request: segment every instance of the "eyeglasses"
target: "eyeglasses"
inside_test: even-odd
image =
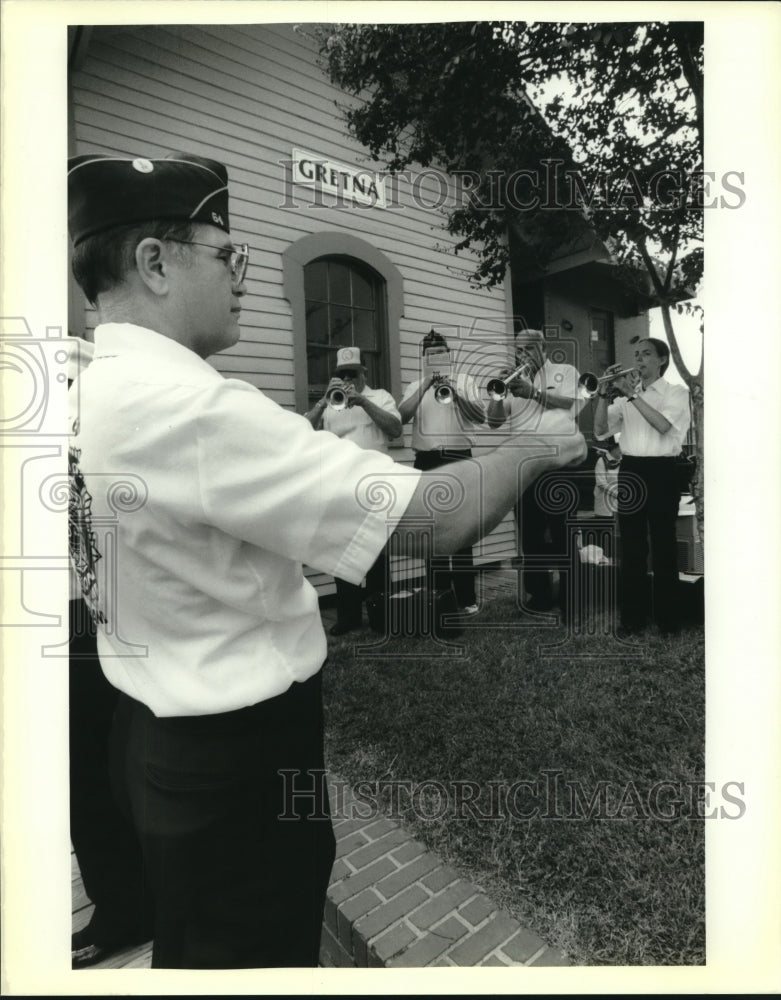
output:
[[[167,237],[167,242],[176,242],[181,244],[202,246],[219,251],[226,254],[225,260],[230,271],[232,284],[236,286],[241,284],[246,274],[249,257],[249,248],[247,244],[241,244],[238,248],[223,247],[192,241],[185,241]]]

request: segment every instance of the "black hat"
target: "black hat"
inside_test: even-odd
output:
[[[74,245],[95,234],[119,226],[155,220],[189,221],[214,225],[229,233],[227,170],[221,163],[192,154],[173,153],[164,158],[152,159],[88,154],[71,158],[68,163],[69,231]]]

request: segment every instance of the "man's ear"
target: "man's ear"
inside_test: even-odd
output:
[[[138,244],[135,251],[136,268],[140,278],[149,289],[156,295],[165,295],[169,289],[170,263],[165,246],[160,240],[148,236]]]

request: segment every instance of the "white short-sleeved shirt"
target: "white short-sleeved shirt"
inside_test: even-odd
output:
[[[302,564],[358,584],[363,579],[412,496],[420,474],[385,457],[314,430],[306,419],[283,409],[245,381],[227,379],[189,349],[153,331],[128,324],[107,324],[97,327],[95,359],[71,390],[71,554],[88,603],[99,618],[98,645],[102,668],[113,685],[149,706],[157,716],[199,715],[229,711],[268,699],[315,674],[325,660],[326,646],[315,590],[304,577]]]
[[[645,389],[639,391],[639,396],[666,418],[673,425],[667,433],[661,434],[645,419],[636,406],[625,397],[618,397],[607,409],[608,430],[604,435],[595,435],[599,440],[620,433],[621,437],[620,443],[622,455],[637,457],[677,457],[680,453],[691,421],[688,390],[684,386],[671,384],[663,378],[659,378]]]
[[[586,400],[578,396],[579,373],[573,365],[552,362],[546,358],[543,364],[533,377],[532,384],[543,392],[548,391],[573,399],[573,405],[568,409],[555,407],[547,408],[539,402],[532,399],[508,395],[505,400],[505,410],[509,409],[509,422],[513,429],[521,433],[570,436],[578,431],[577,417]]]
[[[363,449],[372,449],[388,454],[389,438],[381,428],[374,422],[369,414],[361,406],[352,406],[339,411],[327,406],[323,415],[323,428],[346,440],[351,440]],[[365,386],[361,394],[382,409],[393,415],[401,422],[401,417],[392,395],[384,389],[376,389]]]
[[[411,444],[414,451],[427,451],[441,447],[463,450],[475,446],[477,425],[464,417],[456,403],[444,404],[438,403],[435,398],[435,389],[431,388],[424,395],[413,418]],[[484,409],[475,381],[472,376],[461,373],[452,379],[459,394],[479,409]],[[408,386],[402,398],[402,403],[416,394],[422,380],[416,380]]]

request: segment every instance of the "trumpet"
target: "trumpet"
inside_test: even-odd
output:
[[[445,376],[437,375],[435,378],[436,389],[435,387],[434,397],[437,403],[447,405],[452,403],[454,396],[452,387]]]
[[[340,411],[346,408],[347,404],[347,395],[341,388],[335,386],[326,393],[325,399],[328,405],[333,411]]]
[[[581,394],[589,398],[593,398],[598,392],[601,384],[609,383],[618,378],[636,372],[636,368],[631,367],[613,373],[599,377],[590,372],[583,373],[580,377],[578,383]]]
[[[520,377],[529,378],[533,373],[535,365],[530,362],[525,362],[504,379],[497,377],[489,380],[486,386],[486,391],[493,401],[500,401],[504,399],[509,391],[509,386],[511,382]]]

